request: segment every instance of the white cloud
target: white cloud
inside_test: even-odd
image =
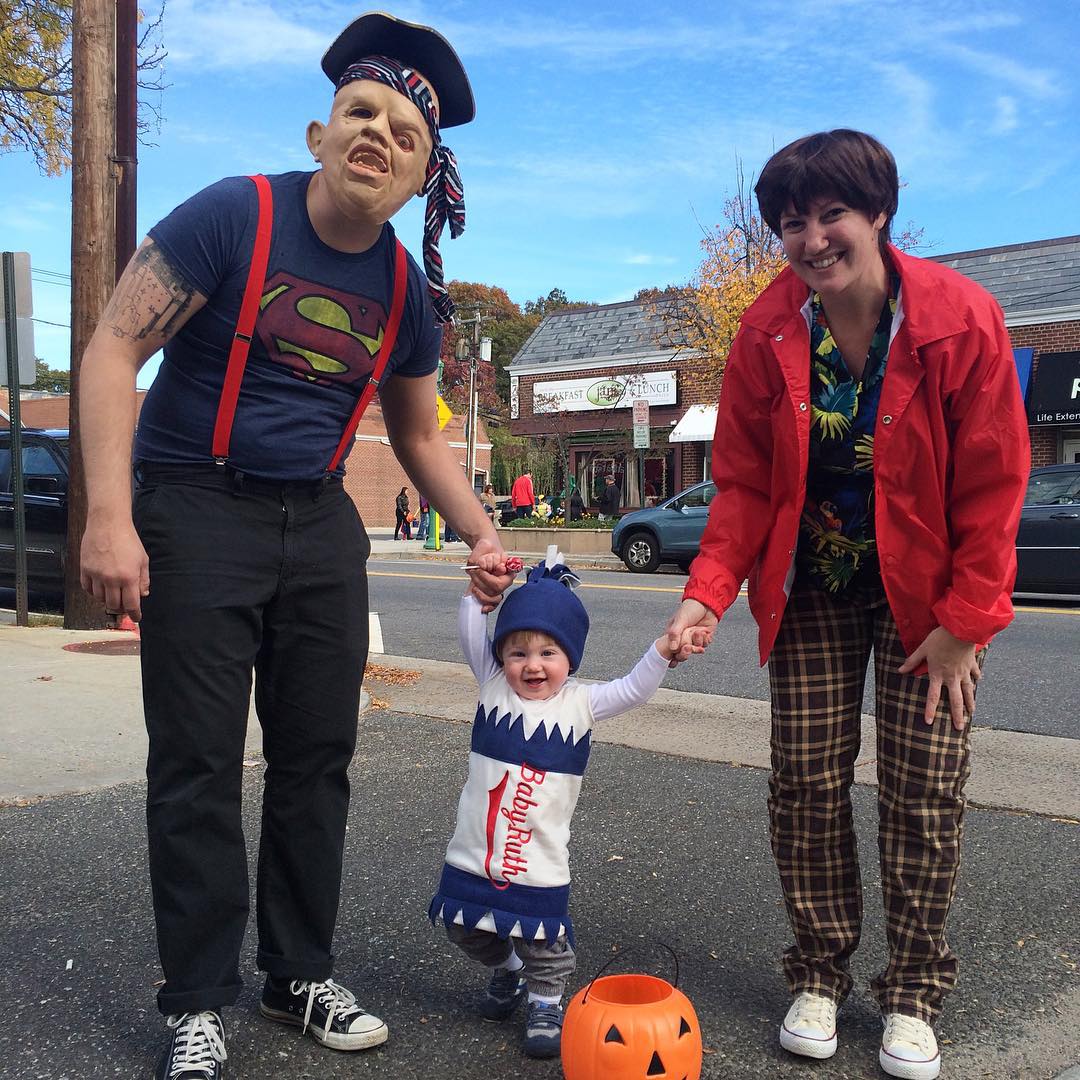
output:
[[[1007,95],[1000,95],[995,101],[995,113],[988,130],[994,135],[1005,135],[1016,129],[1018,125],[1018,107],[1015,98]]]
[[[167,9],[168,64],[180,68],[241,70],[260,67],[270,73],[281,67],[315,68],[335,31],[325,32],[313,26],[311,16],[293,18],[283,12],[280,4],[255,0],[231,0],[211,6],[190,0],[174,0]]]
[[[675,264],[677,261],[674,257],[647,253],[634,253],[626,256],[621,260],[625,265],[645,266],[663,266]]]

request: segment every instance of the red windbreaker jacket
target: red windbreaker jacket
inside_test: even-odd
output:
[[[1015,541],[1030,464],[1028,429],[1011,347],[1000,308],[988,291],[949,268],[889,249],[902,284],[878,411],[874,443],[875,527],[883,584],[905,648],[909,654],[940,624],[958,638],[982,645],[1012,620],[1010,596],[1016,573]],[[805,498],[810,418],[809,289],[788,267],[745,312],[724,374],[712,454],[712,472],[717,491],[683,597],[700,601],[719,616],[730,606],[748,575],[750,607],[759,627],[760,661],[764,665],[773,647],[792,583],[799,521]]]

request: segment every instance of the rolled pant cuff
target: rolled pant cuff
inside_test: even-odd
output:
[[[845,1001],[849,993],[835,986],[812,981],[802,981],[798,983],[790,984],[789,988],[793,997],[803,993],[810,993],[830,1000],[840,1007]]]
[[[940,1016],[940,1009],[907,1001],[892,1003],[881,1001],[879,1005],[883,1016],[894,1013],[919,1019],[934,1028]]]
[[[236,1002],[243,988],[242,981],[234,984],[205,989],[171,993],[164,986],[157,996],[158,1009],[164,1016],[177,1015],[189,1012],[220,1011],[223,1006],[231,1005]]]
[[[316,983],[323,982],[332,977],[334,968],[334,960],[333,956],[322,960],[294,960],[257,951],[257,967],[277,980],[297,980]]]

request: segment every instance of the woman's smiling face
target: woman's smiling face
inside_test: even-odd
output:
[[[886,220],[884,211],[873,218],[864,212],[854,209],[836,197],[820,197],[811,201],[803,214],[790,203],[780,218],[782,243],[792,269],[810,288],[825,295],[841,293],[851,285],[878,276],[882,262],[879,234]]]

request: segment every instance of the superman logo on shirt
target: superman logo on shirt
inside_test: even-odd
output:
[[[364,382],[372,375],[388,318],[385,308],[377,301],[307,281],[280,270],[266,281],[260,303],[257,332],[271,362],[289,368],[297,377],[323,384]]]

